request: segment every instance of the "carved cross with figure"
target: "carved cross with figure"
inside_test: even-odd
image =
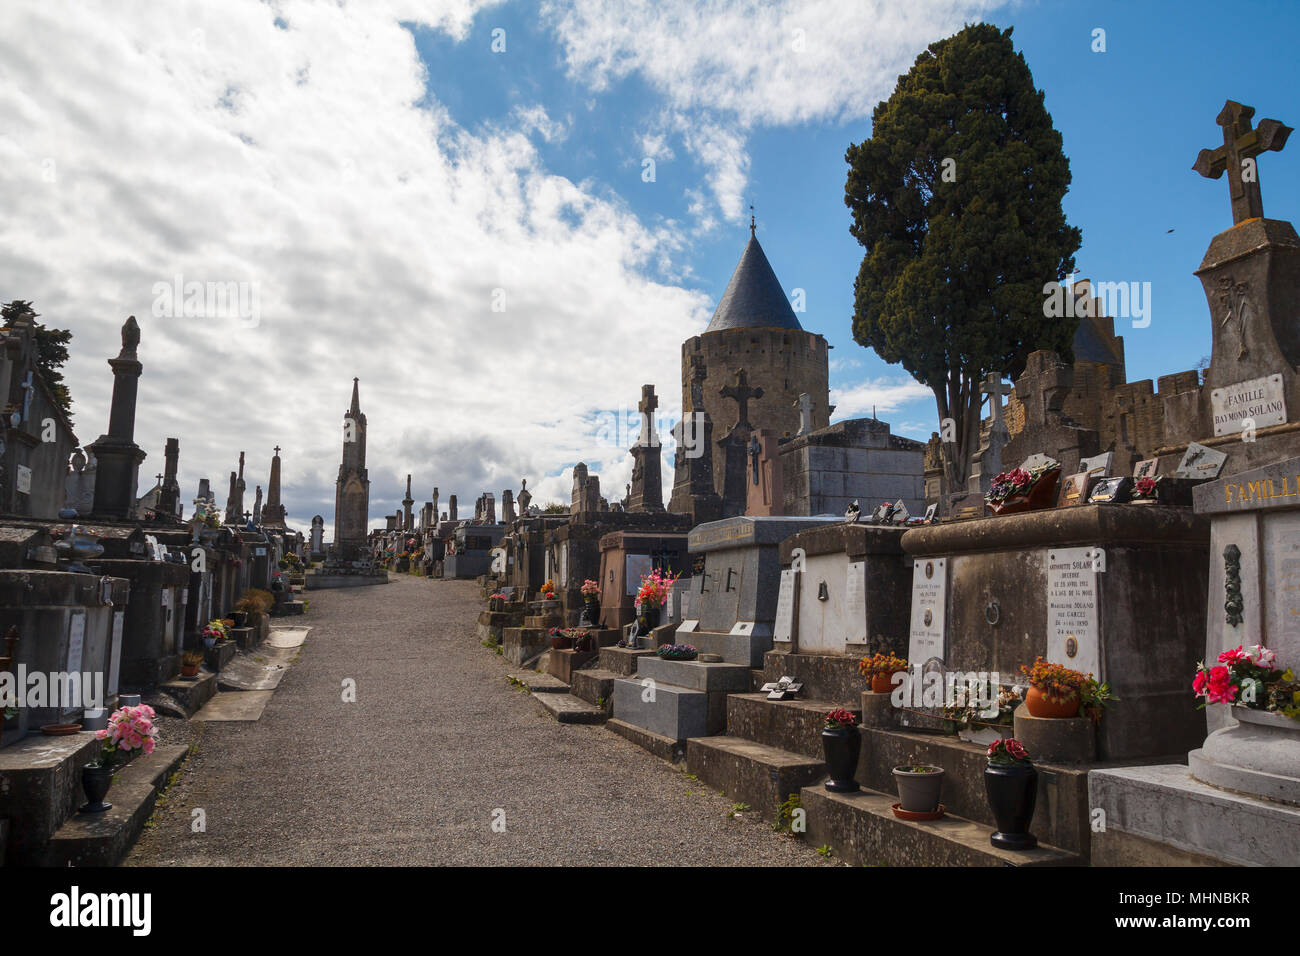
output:
[[[1002,398],[1011,394],[1012,390],[1011,386],[1002,382],[1001,375],[996,372],[990,372],[980,387],[981,393],[989,396],[992,424],[994,429],[1003,424],[1002,414],[1003,410]]]
[[[1263,217],[1260,183],[1255,157],[1266,151],[1281,151],[1293,129],[1274,119],[1264,119],[1252,130],[1251,121],[1255,111],[1252,107],[1228,100],[1215,121],[1223,128],[1224,144],[1214,149],[1201,149],[1193,168],[1203,177],[1217,179],[1228,173],[1230,194],[1234,225],[1250,219]]]
[[[737,371],[735,384],[721,387],[718,392],[725,398],[729,398],[738,403],[738,416],[737,425],[750,426],[748,415],[748,403],[751,398],[755,399],[763,397],[764,391],[761,387],[753,387],[749,386],[745,370],[742,368]]]
[[[642,398],[638,406],[641,418],[640,433],[637,440],[637,445],[643,447],[648,446],[652,447],[659,444],[657,432],[654,420],[654,413],[658,405],[653,384],[643,385]]]

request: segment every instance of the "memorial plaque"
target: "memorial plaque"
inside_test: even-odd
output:
[[[1124,503],[1130,500],[1133,486],[1133,482],[1131,478],[1121,476],[1101,479],[1095,486],[1088,497],[1088,503]]]
[[[120,663],[124,618],[125,611],[115,611],[113,615],[113,622],[110,648],[109,671],[107,676],[106,697],[111,698],[117,696],[120,670]]]
[[[1215,436],[1240,434],[1248,421],[1257,428],[1286,423],[1287,419],[1283,381],[1280,373],[1212,390],[1210,394]]]
[[[1148,459],[1137,462],[1134,467],[1133,477],[1135,481],[1139,479],[1147,477],[1154,478],[1157,476],[1159,459]]]
[[[30,467],[18,465],[16,469],[16,475],[15,488],[19,493],[30,494],[32,477],[32,471]]]
[[[69,642],[65,669],[65,673],[78,673],[82,671],[86,625],[86,615],[84,611],[72,613],[69,628]],[[64,701],[65,710],[68,706],[68,702]]]
[[[922,665],[931,658],[943,659],[946,652],[946,558],[918,559],[914,563],[910,630],[909,635],[908,660],[913,665]]]
[[[641,555],[627,554],[625,560],[625,587],[627,596],[635,596],[640,588],[642,577],[649,574],[653,571],[653,562],[650,555]]]
[[[778,600],[774,625],[773,641],[777,642],[789,643],[793,640],[794,630],[795,572],[791,569],[783,569],[780,573]]]
[[[1044,468],[1048,469],[1059,466],[1059,462],[1044,454],[1038,453],[1027,458],[1020,467],[1026,471],[1031,471],[1037,468]]]
[[[1100,670],[1100,652],[1098,631],[1097,574],[1100,566],[1098,548],[1051,549],[1048,553],[1047,600],[1048,606],[1048,637],[1047,660],[1084,673],[1091,673],[1099,680],[1105,680]]]
[[[1063,483],[1058,501],[1058,507],[1074,506],[1088,503],[1089,494],[1100,479],[1099,476],[1083,471],[1068,477]]]
[[[867,643],[866,598],[866,563],[862,561],[850,561],[847,566],[847,573],[845,589],[844,627],[845,643],[858,644]]]
[[[894,503],[891,518],[892,523],[899,525],[906,524],[911,516],[903,500],[900,498]]]
[[[1205,480],[1217,478],[1227,458],[1227,454],[1192,441],[1190,443],[1180,464],[1175,472],[1175,477]]]
[[[927,508],[925,512],[924,519],[925,523],[934,523],[937,519],[938,503],[931,503]]]
[[[1103,477],[1109,476],[1113,462],[1113,452],[1108,451],[1100,455],[1082,459],[1079,466],[1079,471],[1088,474],[1096,474]]]

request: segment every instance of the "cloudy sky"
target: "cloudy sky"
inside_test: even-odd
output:
[[[1228,96],[1296,125],[1295,7],[1284,4],[1222,4],[996,3],[980,0],[689,2],[678,0],[314,0],[190,2],[5,0],[0,15],[0,300],[32,299],[46,323],[74,331],[68,377],[81,441],[104,432],[120,323],[133,313],[143,326],[137,440],[147,453],[141,492],[160,468],[165,437],[180,438],[183,500],[208,476],[221,502],[240,449],[247,453],[249,490],[265,482],[273,446],[283,447],[285,504],[299,527],[320,512],[331,525],[343,416],[356,375],[369,422],[372,521],[398,508],[407,472],[419,507],[436,486],[471,507],[477,494],[529,484],[539,502],[568,499],[573,462],[585,460],[610,494],[627,482],[641,384],[658,386],[665,434],[680,405],[680,343],[703,329],[743,247],[752,201],[762,243],[788,293],[804,292],[803,324],[830,339],[836,419],[877,412],[904,435],[927,438],[936,415],[928,391],[851,340],[852,282],[860,260],[843,203],[845,146],[870,136],[870,113],[927,44],[979,19],[1012,27],[1063,137],[1074,177],[1066,214],[1084,233],[1080,275],[1152,284],[1152,324],[1123,332],[1133,380],[1193,367],[1209,350],[1209,321],[1194,270],[1212,234],[1230,225],[1226,188],[1190,171],[1197,149],[1220,142],[1214,117]],[[1260,161],[1267,215],[1300,216],[1300,145]],[[187,283],[206,293],[186,309]]]

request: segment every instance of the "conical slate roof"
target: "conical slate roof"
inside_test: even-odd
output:
[[[780,283],[752,230],[751,236],[705,333],[738,328],[776,328],[794,330],[803,330]]]

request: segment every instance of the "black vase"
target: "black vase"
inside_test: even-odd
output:
[[[641,637],[649,635],[653,629],[659,625],[660,617],[660,608],[654,607],[652,608],[645,608],[638,619],[638,630],[636,636]]]
[[[824,754],[830,777],[824,784],[826,790],[839,793],[856,792],[861,788],[854,778],[859,758],[860,744],[860,730],[856,727],[824,728],[822,735]]]
[[[88,802],[80,808],[80,812],[91,813],[97,813],[105,811],[111,808],[112,804],[103,801],[111,786],[114,773],[113,768],[101,766],[85,766],[82,772],[82,786]]]
[[[1026,762],[1008,764],[990,763],[986,766],[984,775],[986,790],[991,810],[997,823],[997,830],[989,838],[993,846],[1009,850],[1027,850],[1037,846],[1037,838],[1028,832],[1036,802],[1038,776],[1035,766]]]
[[[598,621],[600,610],[600,606],[598,601],[593,599],[586,599],[579,619],[579,626],[595,627]]]

